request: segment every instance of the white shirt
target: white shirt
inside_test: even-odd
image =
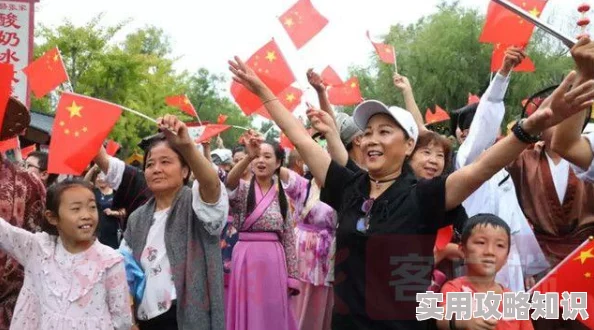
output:
[[[483,184],[462,203],[469,217],[483,213],[490,213],[498,216],[510,226],[511,232],[511,244],[507,262],[496,276],[496,281],[515,292],[524,291],[524,275],[534,275],[548,268],[549,264],[540,247],[519,205],[514,185],[507,171],[502,169]],[[456,168],[459,169],[474,162],[481,154],[495,143],[498,131],[505,114],[505,106],[503,101],[509,82],[509,77],[504,77],[498,73],[481,99],[478,106],[466,139],[459,149],[456,158]]]
[[[141,320],[151,319],[164,313],[171,307],[171,303],[176,297],[176,291],[172,276],[171,268],[165,244],[165,227],[169,213],[169,209],[154,212],[154,221],[150,228],[140,262],[146,277],[146,285],[143,298],[138,309],[137,318]],[[194,181],[192,189],[192,207],[199,220],[204,223],[204,227],[211,235],[219,237],[227,220],[229,208],[229,199],[226,188],[222,185],[219,200],[213,204],[206,203],[200,198],[198,181]],[[116,191],[121,184],[125,168],[125,162],[110,156],[109,163],[109,169],[106,175],[106,183]],[[122,240],[120,248],[131,251],[125,240]]]
[[[567,188],[569,175],[569,164],[566,160],[562,159],[558,164],[555,164],[552,158],[551,158],[545,153],[547,158],[551,174],[557,194],[560,204],[563,204],[564,199]]]
[[[584,170],[581,168],[575,165],[571,164],[571,167],[574,171],[576,175],[580,180],[592,183],[594,183],[594,161],[593,161],[588,169]],[[592,150],[594,153],[594,132],[584,135],[589,143]]]
[[[176,291],[165,244],[165,227],[170,209],[154,212],[154,221],[148,233],[146,244],[141,256],[140,264],[145,273],[146,279],[146,288],[151,288],[145,291],[137,312],[137,318],[141,320],[149,320],[166,312],[171,306],[172,301],[176,299]],[[120,248],[131,251],[124,239],[121,244]]]

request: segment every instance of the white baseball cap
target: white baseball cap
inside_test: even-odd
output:
[[[406,132],[409,137],[413,139],[416,145],[419,132],[418,127],[411,113],[399,107],[393,106],[389,107],[377,100],[368,100],[359,104],[354,110],[353,117],[355,123],[359,129],[363,131],[366,129],[369,119],[374,115],[382,113],[388,115],[393,118],[402,129]]]

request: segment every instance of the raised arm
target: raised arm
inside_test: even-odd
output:
[[[553,135],[551,148],[555,152],[559,154],[565,159],[583,170],[587,170],[591,165],[594,159],[593,149],[588,139],[582,136],[582,128],[589,111],[586,110],[573,116],[556,127]],[[582,79],[590,79],[594,78],[594,47],[588,38],[581,38],[571,51],[576,63]]]
[[[307,115],[314,129],[324,134],[327,142],[327,149],[332,159],[342,166],[346,166],[349,158],[348,153],[341,140],[340,135],[334,121],[330,115],[324,111],[310,108],[307,112]]]
[[[510,163],[529,145],[519,140],[513,133],[505,138],[488,149],[476,162],[453,173],[446,179],[446,209],[451,210],[460,204],[487,180],[504,167]],[[580,85],[572,90],[566,93],[570,85],[576,80],[576,72],[571,72],[553,94],[551,108],[541,108],[522,123],[522,128],[528,134],[532,136],[538,135],[546,129],[555,125],[585,108],[594,105],[594,81],[589,81]]]
[[[423,131],[427,131],[424,121],[423,117],[417,105],[415,100],[414,95],[411,84],[407,77],[394,73],[393,78],[393,82],[395,87],[401,91],[405,102],[405,106],[408,111],[412,114],[414,119],[417,124],[420,135]]]
[[[260,79],[251,68],[250,68],[237,57],[235,57],[235,61],[230,61],[230,70],[234,75],[233,79],[244,86],[250,91],[258,96],[265,106],[274,121],[298,149],[304,161],[310,169],[314,177],[320,182],[325,182],[327,172],[331,161],[330,157],[309,135],[307,131],[303,126],[282,104],[264,83]]]
[[[227,176],[226,183],[226,187],[230,190],[234,190],[238,187],[241,178],[244,172],[246,171],[253,160],[256,159],[259,154],[260,150],[260,144],[262,140],[258,135],[251,131],[249,131],[241,137],[245,141],[246,147],[246,156],[239,163],[235,164]]]
[[[320,109],[329,114],[335,124],[336,120],[333,109],[329,101],[326,91],[326,86],[323,81],[320,75],[313,71],[313,69],[309,69],[307,72],[307,77],[310,84],[315,90],[317,94],[320,105]]]
[[[205,203],[215,203],[219,201],[221,192],[221,183],[217,174],[210,162],[205,158],[203,154],[198,151],[189,135],[186,125],[176,117],[172,115],[167,115],[157,120],[159,127],[165,134],[170,144],[180,152],[188,164],[194,176],[199,184],[199,190],[200,196]]]

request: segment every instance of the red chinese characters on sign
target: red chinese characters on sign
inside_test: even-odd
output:
[[[32,13],[29,11],[33,9],[31,3],[27,3],[12,1],[0,1],[0,63],[8,63],[13,64],[15,71],[15,75],[13,81],[13,96],[24,102],[28,102],[28,89],[26,77],[22,74],[22,69],[28,65],[30,54],[30,40],[32,31],[30,30]]]

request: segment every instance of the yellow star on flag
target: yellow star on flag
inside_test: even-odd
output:
[[[87,132],[88,130],[86,126],[82,128],[83,133],[84,132]]]
[[[54,62],[57,62],[59,58],[59,56],[57,53],[56,56],[55,54],[53,58]]]
[[[354,82],[352,82],[350,86],[352,88],[356,88],[357,86],[358,85]]]
[[[64,132],[67,136],[70,132],[70,130],[69,129],[65,129]]]
[[[75,116],[77,116],[82,118],[81,111],[83,107],[82,106],[78,106],[75,101],[73,101],[72,105],[66,108],[70,113],[70,118],[72,118]]]
[[[74,134],[76,138],[77,137],[78,137],[80,133],[77,131],[76,130]]]
[[[185,96],[184,103],[186,104],[190,104],[190,102],[188,98],[186,97]]]
[[[60,121],[59,125],[63,127],[65,124],[65,122],[64,121]]]
[[[274,62],[272,61],[276,60],[276,55],[274,51],[271,51],[267,52],[267,54],[266,59],[270,61],[270,62]]]
[[[386,47],[385,50],[385,52],[389,53],[393,52],[392,51],[390,47]]]
[[[594,251],[594,248],[593,248],[586,251],[582,251],[579,256],[574,259],[575,260],[580,260],[582,265],[585,264],[586,260],[592,258],[594,258],[594,254],[592,254],[592,251]]]
[[[291,103],[295,100],[295,95],[292,93],[288,94],[287,93],[286,100]]]
[[[294,24],[294,22],[292,18],[287,18],[286,20],[285,18],[284,24],[288,27],[292,27]]]
[[[541,13],[540,12],[535,6],[533,9],[529,11],[529,14],[534,17],[539,17],[537,16]]]
[[[587,278],[591,278],[592,276],[593,275],[589,272],[588,272],[584,274],[584,277]]]

